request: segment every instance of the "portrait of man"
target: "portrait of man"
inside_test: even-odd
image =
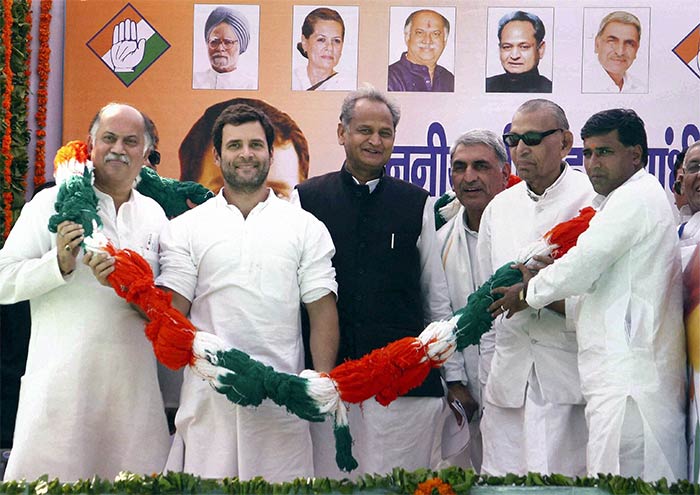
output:
[[[584,12],[584,34],[586,42],[584,44],[582,93],[648,93],[648,41],[645,35],[648,31],[649,9],[645,8],[627,11],[619,10],[611,12],[607,9],[586,8]]]
[[[195,5],[194,26],[193,89],[244,89],[257,90],[259,6],[255,5]]]
[[[180,180],[188,180],[197,182],[217,193],[224,183],[212,152],[212,138],[211,133],[215,120],[224,109],[233,104],[244,103],[265,113],[270,119],[275,131],[274,152],[266,184],[274,190],[278,197],[288,198],[296,185],[308,178],[309,166],[309,146],[304,134],[294,120],[287,114],[262,100],[243,98],[234,98],[210,106],[194,124],[183,140],[179,148]]]
[[[487,64],[487,75],[493,71],[504,72],[487,77],[485,83],[485,92],[502,93],[552,93],[552,81],[540,72],[540,61],[545,57],[547,45],[545,38],[548,31],[542,18],[549,20],[553,17],[551,9],[542,9],[546,15],[519,10],[502,13],[504,9],[489,9],[489,20],[499,18],[495,29],[489,29],[490,33],[488,43],[489,53],[493,47],[498,46],[498,59],[500,64],[492,63],[495,57],[489,56],[489,60],[495,69],[491,69]],[[546,73],[551,75],[551,70]],[[490,27],[494,23],[489,22]],[[492,34],[494,30],[496,37]]]
[[[391,7],[391,36],[390,61],[398,59],[388,67],[387,91],[426,92],[454,92],[454,36],[450,38],[450,29],[454,24],[455,8],[428,8],[413,10],[402,7]],[[402,23],[402,40],[396,35],[399,23]],[[438,64],[439,60],[448,67]],[[443,52],[447,52],[442,59]]]

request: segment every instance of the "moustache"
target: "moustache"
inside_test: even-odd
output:
[[[120,161],[128,165],[130,161],[127,155],[118,154],[114,153],[108,153],[105,157],[105,161]]]

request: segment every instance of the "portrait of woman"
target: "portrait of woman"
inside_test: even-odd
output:
[[[304,59],[295,58],[299,61],[293,69],[292,80],[292,89],[302,91],[325,90],[351,90],[356,88],[356,57],[352,64],[341,63],[346,42],[346,24],[339,11],[325,7],[316,7],[305,15],[301,24],[301,35],[295,45],[296,50]],[[356,41],[351,47],[351,51],[356,53]],[[295,6],[295,19],[297,14]],[[356,14],[353,19],[357,19]]]

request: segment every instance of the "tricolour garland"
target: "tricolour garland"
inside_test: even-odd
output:
[[[347,361],[326,374],[304,369],[299,375],[280,373],[236,349],[227,349],[217,335],[197,331],[185,317],[171,306],[171,295],[155,286],[150,266],[140,255],[128,249],[116,250],[98,230],[100,225],[92,184],[92,165],[87,158],[87,148],[82,142],[71,142],[59,151],[55,164],[57,181],[61,187],[56,204],[58,213],[51,218],[49,227],[54,233],[58,224],[65,220],[72,220],[82,224],[85,231],[85,245],[88,250],[106,252],[115,258],[115,270],[107,279],[119,296],[141,308],[149,318],[145,331],[153,346],[156,357],[165,365],[173,369],[188,365],[233,403],[244,406],[257,406],[267,397],[301,418],[311,421],[323,421],[327,415],[333,416],[336,445],[336,462],[341,469],[350,471],[358,466],[353,457],[345,403],[360,403],[373,397],[384,406],[423,382],[431,368],[440,367],[455,351],[479,342],[481,335],[490,329],[493,318],[486,309],[499,296],[490,294],[493,287],[510,285],[522,281],[522,274],[509,263],[498,269],[492,278],[468,298],[468,303],[449,320],[431,323],[417,338],[406,337],[375,350],[360,359]],[[589,208],[582,211],[582,215],[551,230],[520,259],[525,263],[535,254],[561,256],[574,244],[580,233],[586,229],[595,210]]]

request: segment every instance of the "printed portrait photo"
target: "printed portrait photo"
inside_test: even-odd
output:
[[[387,87],[388,91],[425,92],[454,92],[455,41],[455,20],[456,12],[454,7],[390,7],[389,45],[389,61]]]
[[[584,8],[584,30],[582,64],[582,93],[648,93],[649,65],[649,40],[650,8],[628,8]]]
[[[233,4],[217,5],[194,4],[193,43],[193,89],[224,89],[257,90],[258,84],[259,5],[237,5]]]
[[[295,5],[294,10],[292,33],[292,89],[299,91],[331,90],[346,91],[354,90],[357,86],[358,22],[359,8],[355,6],[309,6]]]
[[[552,75],[554,39],[553,40],[554,8],[529,8],[521,10],[509,8],[488,8],[486,81],[485,88],[486,93],[552,93]]]

